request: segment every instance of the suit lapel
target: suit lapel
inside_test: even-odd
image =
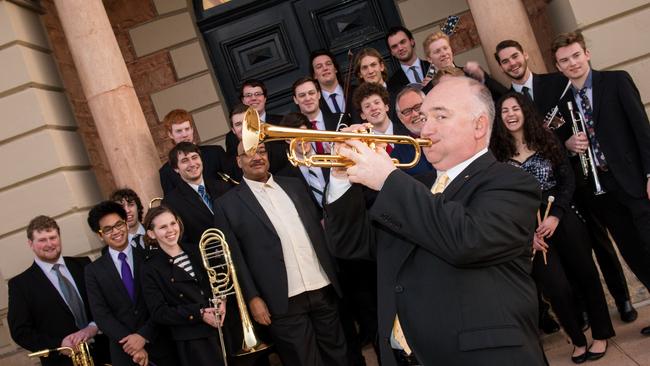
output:
[[[599,122],[600,103],[602,99],[602,94],[604,89],[601,84],[602,80],[602,75],[599,71],[592,70],[592,104],[593,114],[592,119],[595,125]]]
[[[452,198],[465,183],[475,174],[481,171],[496,161],[492,153],[488,151],[487,153],[482,155],[474,161],[466,168],[452,181],[449,184],[445,189],[443,193],[447,198]]]
[[[131,301],[131,300],[125,287],[121,277],[117,270],[113,261],[110,255],[111,254],[107,252],[98,259],[98,261],[101,265],[102,271],[115,286],[118,290],[120,296],[125,300]],[[133,273],[135,273],[135,269],[133,269]],[[135,265],[135,258],[134,263]]]
[[[180,192],[183,197],[189,204],[195,208],[200,211],[202,216],[211,216],[213,215],[197,193],[190,185],[185,182],[182,183],[185,183],[179,186]],[[214,196],[210,198],[214,200]],[[204,182],[205,185],[205,179]]]
[[[271,222],[260,203],[257,200],[249,186],[248,186],[243,179],[240,184],[234,189],[237,189],[237,193],[240,198],[244,203],[264,224],[270,230],[277,235],[277,234]]]
[[[70,309],[65,301],[61,295],[50,281],[41,268],[34,262],[32,266],[32,274],[34,282],[34,288],[37,288],[41,290],[42,294],[45,297],[49,299],[55,299],[56,303],[60,306],[72,316],[73,315]]]

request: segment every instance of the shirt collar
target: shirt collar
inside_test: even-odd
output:
[[[391,120],[389,120],[387,129],[385,130],[387,131],[382,132],[378,130],[373,129],[373,133],[379,135],[393,135],[393,130],[394,132],[393,125],[393,124]]]
[[[338,97],[339,96],[343,96],[343,90],[340,84],[337,84],[337,85],[333,92],[331,92],[331,93],[321,88],[321,92],[323,96],[324,99],[328,99],[331,94],[336,93]]]
[[[127,245],[125,249],[120,252],[114,249],[109,246],[108,251],[112,258],[114,262],[119,263],[120,263],[118,257],[119,253],[124,252],[127,258],[131,258],[132,252],[132,247],[129,243],[129,245]]]
[[[50,272],[55,264],[59,264],[64,267],[65,267],[65,263],[62,254],[57,260],[55,263],[52,263],[46,262],[37,257],[34,258],[36,264],[46,273]]]
[[[275,188],[277,187],[277,183],[275,183],[273,179],[273,175],[269,173],[269,177],[267,181],[265,182],[260,182],[248,179],[244,176],[243,178],[247,185],[255,192],[263,192],[265,188]]]
[[[413,63],[409,65],[400,63],[400,65],[403,71],[406,73],[410,70],[410,67],[414,66],[418,69],[421,69],[421,63],[419,58],[417,56]]]
[[[449,182],[451,182],[464,170],[473,162],[488,151],[488,148],[486,147],[468,159],[445,171],[437,171],[437,175],[438,177],[443,174],[446,173],[449,178]]]
[[[524,87],[528,87],[528,88],[532,93],[533,89],[533,73],[531,72],[527,80],[522,84],[511,83],[512,86],[515,91],[521,93],[523,88]]]
[[[592,77],[592,70],[590,70],[584,84],[582,89],[584,89],[588,90],[592,89],[592,82],[593,84]],[[572,83],[571,85],[572,91],[573,89],[574,94],[576,94],[580,91]]]
[[[204,181],[202,179],[201,182],[198,184],[187,183],[189,186],[193,188],[193,190],[197,192],[198,194],[198,188],[201,184],[202,185],[205,187]]]

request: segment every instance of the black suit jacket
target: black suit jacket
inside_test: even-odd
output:
[[[253,297],[260,296],[266,303],[271,315],[286,313],[288,308],[288,287],[281,242],[270,220],[248,185],[243,182],[218,200],[215,211],[215,226],[223,231],[232,251],[239,278],[247,303]],[[310,201],[310,194],[298,179],[288,177],[274,176],[275,182],[282,187],[294,204],[312,244],[321,265],[337,293],[341,294],[339,284],[337,280],[334,261],[327,248],[323,231],[317,210]]]
[[[347,96],[346,97],[346,109],[343,117],[339,114],[331,110],[321,91],[321,98],[319,102],[320,110],[322,111],[326,124],[326,129],[330,131],[335,131],[340,117],[342,123],[349,125],[363,122],[360,117],[360,112],[354,105],[352,97],[356,88],[356,86],[351,85]]]
[[[637,88],[629,74],[624,71],[600,71],[592,70],[592,76],[593,98],[592,103],[594,126],[596,137],[603,152],[609,169],[618,183],[627,194],[636,198],[647,197],[646,188],[647,180],[646,175],[650,173],[650,127],[646,113]],[[557,132],[563,142],[572,135],[570,115],[566,106],[568,102],[574,103],[574,111],[580,110],[575,104],[573,93],[570,89],[561,104],[562,112],[566,122]],[[582,175],[582,169],[574,169],[576,173]]]
[[[153,321],[158,324],[169,327],[174,340],[182,341],[216,336],[217,330],[203,322],[200,309],[210,307],[209,300],[211,293],[206,273],[204,269],[198,252],[193,249],[196,243],[180,245],[188,255],[196,277],[190,276],[187,272],[173,263],[171,257],[162,250],[158,250],[146,259],[142,271],[142,292]]]
[[[217,173],[222,172],[234,177],[234,169],[232,161],[221,146],[215,145],[201,145],[199,148],[201,152],[201,157],[203,165],[203,176],[217,180],[222,180]],[[180,175],[173,170],[167,161],[159,170],[160,182],[165,196],[178,186],[184,183]]]
[[[530,247],[540,195],[537,183],[533,177],[517,168],[496,161],[490,152],[476,160],[448,185],[443,194],[431,195],[430,188],[435,178],[435,172],[425,176],[426,186],[397,169],[390,174],[372,207],[366,211],[360,185],[354,185],[339,199],[325,207],[325,225],[334,255],[349,258],[376,258],[378,271],[378,328],[382,365],[396,366],[389,341],[394,319],[397,312],[407,341],[422,365],[544,365],[543,357],[537,334],[537,300],[535,286],[531,276]]]
[[[556,73],[540,74],[532,73],[533,91],[533,102],[538,112],[542,118],[556,106],[560,107],[560,97],[569,80],[561,73],[555,72]],[[511,85],[510,91],[515,91]]]
[[[15,342],[22,347],[32,352],[60,347],[62,340],[68,335],[78,331],[73,315],[67,304],[39,266],[34,262],[30,267],[20,274],[9,280],[8,285],[9,294],[8,319],[11,335]],[[90,263],[90,259],[86,257],[64,257],[64,261],[74,280],[76,286],[84,302],[88,321],[92,320],[84,279],[84,267]],[[46,358],[41,358],[41,364],[46,365],[71,365],[69,357],[53,354]],[[105,337],[98,334],[95,338],[95,349],[104,357],[108,355],[107,342]]]
[[[182,241],[191,244],[197,245],[203,232],[207,229],[213,227],[214,220],[214,216],[198,194],[190,185],[184,182],[172,191],[163,198],[162,204],[171,208],[181,217],[184,227]],[[204,175],[204,183],[214,207],[216,199],[230,189],[230,185],[220,180],[207,179]]]
[[[415,151],[413,146],[405,144],[395,144],[390,154],[391,157],[397,159],[402,163],[412,161],[415,156]],[[433,169],[432,165],[427,160],[421,148],[420,149],[421,153],[420,158],[416,165],[412,168],[404,169],[404,172],[410,175],[415,175],[424,174],[432,171]],[[401,125],[394,125],[394,134],[397,135],[411,136],[410,131],[405,126]]]
[[[134,365],[131,356],[124,352],[122,346],[119,342],[122,338],[134,333],[141,335],[149,342],[146,348],[149,354],[149,359],[153,361],[158,365],[174,365],[175,355],[172,343],[167,330],[161,327],[157,327],[150,318],[141,289],[141,269],[146,253],[141,248],[132,248],[134,282],[136,286],[135,303],[131,300],[111,257],[108,251],[94,262],[85,267],[86,286],[89,302],[95,321],[104,334],[108,336],[111,356],[112,365]]]
[[[387,82],[387,90],[391,96],[395,96],[406,86],[410,83],[408,78],[400,66],[398,66]],[[420,65],[422,72],[425,78],[430,65],[428,61],[420,59]],[[425,94],[429,92],[433,86],[429,82],[422,90]],[[395,107],[394,105],[390,105],[391,109]]]

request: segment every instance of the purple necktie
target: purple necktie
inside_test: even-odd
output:
[[[118,258],[121,262],[121,275],[123,283],[128,293],[131,300],[135,301],[135,294],[134,279],[132,274],[131,269],[127,261],[127,257],[125,253],[121,252],[118,254]]]

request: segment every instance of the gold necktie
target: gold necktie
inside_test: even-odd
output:
[[[443,192],[446,187],[449,180],[448,174],[444,173],[443,174],[439,176],[434,186],[432,187],[431,192],[434,194]]]
[[[410,355],[412,351],[411,350],[408,344],[404,335],[397,315],[396,316],[394,321],[393,332],[392,330],[393,336],[399,345],[403,348],[404,352],[408,355]]]

